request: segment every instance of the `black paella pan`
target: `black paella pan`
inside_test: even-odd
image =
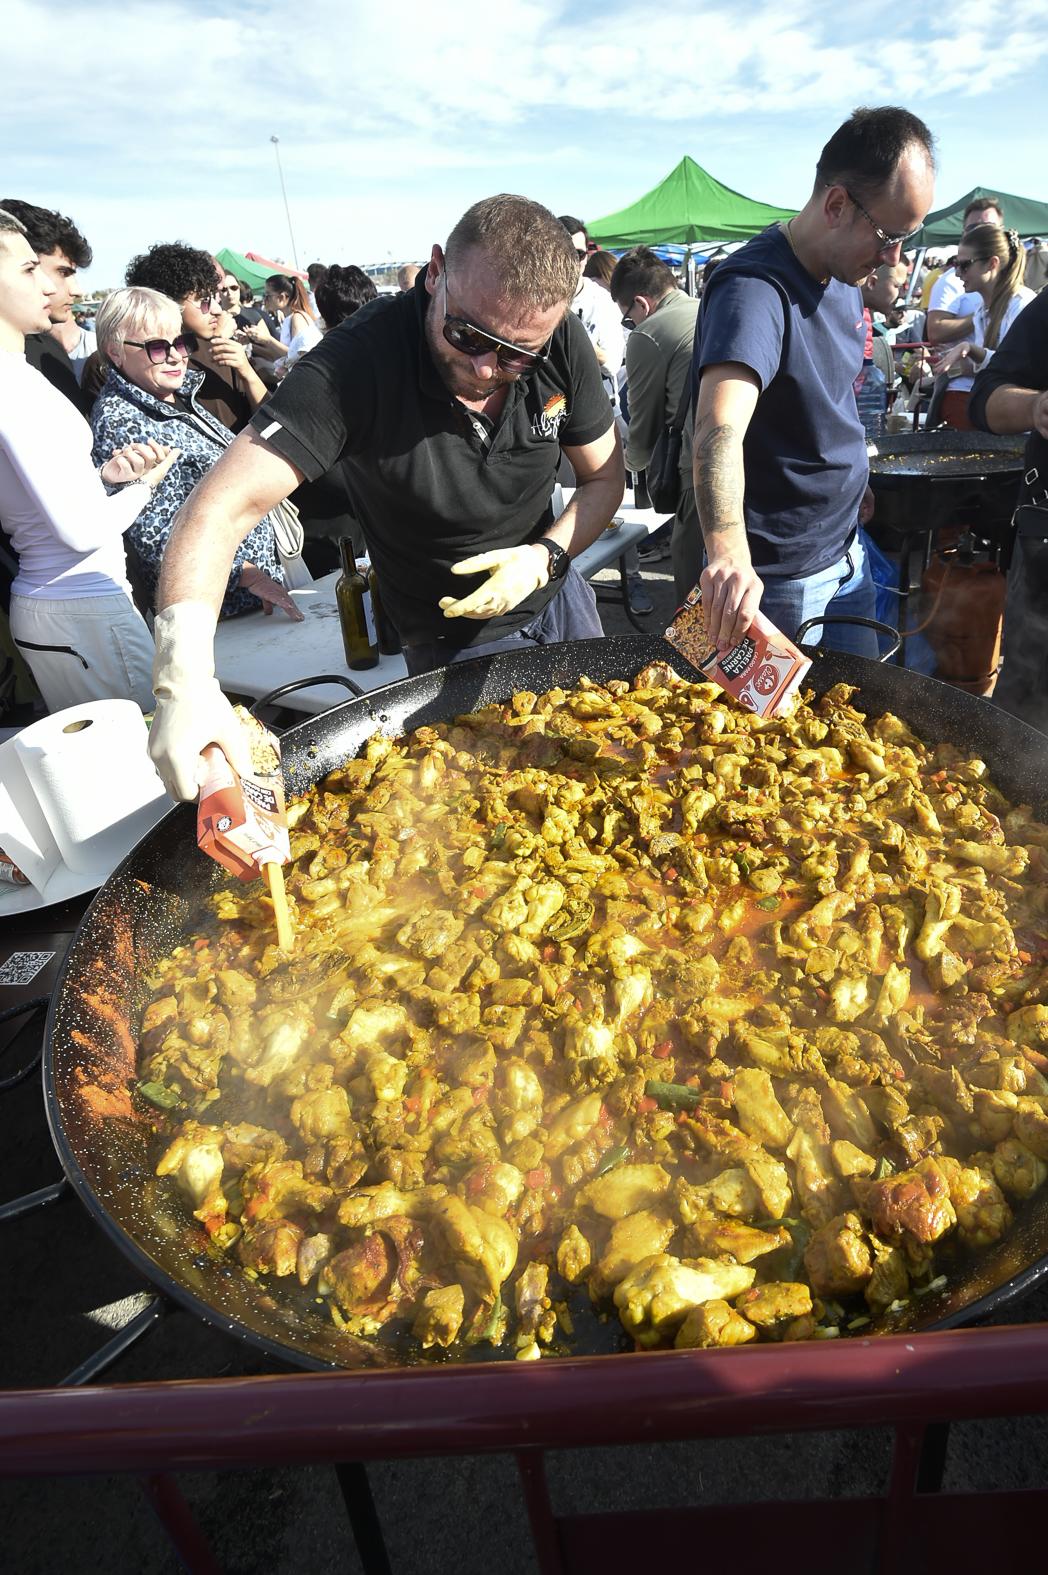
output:
[[[192,929],[208,893],[225,878],[195,847],[193,810],[183,805],[150,832],[106,882],[89,908],[68,952],[50,1008],[43,1065],[45,1098],[52,1134],[66,1172],[94,1219],[155,1286],[205,1320],[299,1366],[382,1366],[405,1359],[395,1348],[353,1339],[336,1331],[324,1307],[278,1282],[273,1287],[248,1280],[237,1266],[215,1253],[170,1186],[154,1178],[149,1122],[131,1103],[137,1048],[135,1028],[150,966]],[[631,636],[551,646],[475,660],[394,684],[292,727],[281,740],[288,791],[301,793],[358,750],[378,728],[394,735],[505,699],[518,690],[572,686],[585,674],[597,681],[632,677],[651,660],[665,661],[689,678],[695,673],[664,641],[654,636]],[[929,742],[949,741],[986,759],[1001,791],[1048,818],[1048,739],[983,700],[909,671],[838,653],[817,651],[805,685],[820,693],[841,680],[858,686],[857,705],[871,715],[893,710]],[[949,1287],[875,1326],[879,1330],[941,1328],[987,1316],[1048,1272],[1048,1194],[1046,1187],[1019,1212],[1010,1235],[951,1276]],[[623,1349],[619,1331],[593,1321],[580,1329],[579,1354]]]

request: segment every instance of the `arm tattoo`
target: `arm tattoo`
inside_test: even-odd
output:
[[[696,443],[694,463],[696,499],[699,516],[704,535],[708,536],[745,527],[743,509],[744,488],[743,435],[737,428],[724,424],[712,428]]]

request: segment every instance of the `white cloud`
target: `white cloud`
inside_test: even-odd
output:
[[[825,0],[712,0],[664,0],[656,12],[631,0],[584,6],[576,0],[462,0],[437,8],[417,0],[378,5],[357,0],[320,18],[271,0],[221,6],[206,0],[127,0],[6,0],[5,91],[0,111],[8,189],[81,215],[109,278],[131,249],[174,233],[287,249],[270,135],[277,135],[303,254],[351,246],[358,257],[415,249],[440,233],[472,197],[509,186],[591,213],[619,208],[655,183],[684,151],[691,151],[729,184],[771,201],[800,201],[818,146],[857,103],[898,102],[915,109],[972,161],[1015,135],[1015,108],[1025,90],[1038,106],[1048,55],[1048,17],[1042,0],[983,0],[975,59],[953,12],[917,15],[856,12]],[[996,175],[1014,168],[1002,153]]]

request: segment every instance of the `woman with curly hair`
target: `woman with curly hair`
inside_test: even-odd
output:
[[[253,368],[244,344],[231,332],[233,325],[220,299],[218,273],[214,260],[208,253],[179,242],[156,245],[131,260],[125,272],[126,285],[156,291],[177,304],[181,312],[181,325],[189,343],[191,367],[204,374],[196,399],[229,430],[239,433],[266,396],[268,389]]]

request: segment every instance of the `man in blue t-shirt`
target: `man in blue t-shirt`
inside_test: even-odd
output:
[[[698,381],[693,452],[696,495],[707,562],[700,579],[710,634],[722,649],[742,638],[758,608],[791,637],[802,621],[828,613],[873,617],[875,590],[857,534],[860,510],[872,512],[864,431],[857,414],[853,385],[863,363],[865,328],[858,284],[883,262],[896,262],[909,236],[920,227],[933,199],[933,138],[924,123],[902,108],[858,109],[827,143],[820,156],[812,195],[796,218],[765,230],[718,267],[705,294],[696,332],[694,374]],[[876,637],[860,625],[825,625],[822,644],[876,657]]]

